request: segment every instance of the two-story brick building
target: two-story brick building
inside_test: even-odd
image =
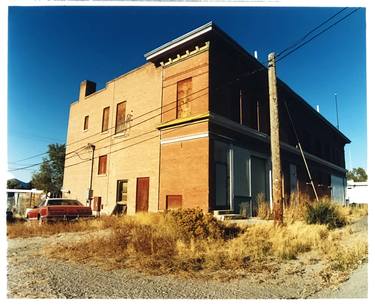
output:
[[[268,91],[267,69],[214,24],[208,23],[146,54],[148,63],[107,83],[104,89],[96,91],[94,82],[86,81],[81,83],[79,100],[71,105],[67,141],[67,153],[64,178],[64,191],[70,191],[70,197],[76,197],[85,203],[91,183],[94,197],[100,197],[103,209],[107,213],[127,207],[127,212],[152,211],[183,207],[199,207],[207,211],[226,209],[237,211],[244,205],[251,206],[254,215],[257,208],[257,196],[261,193],[270,201],[271,182]],[[287,106],[304,150],[319,195],[330,195],[339,201],[344,201],[345,172],[344,147],[350,141],[282,81],[278,80],[281,150],[284,196],[287,201],[292,192],[312,193],[301,156],[296,147],[297,142],[286,110]]]

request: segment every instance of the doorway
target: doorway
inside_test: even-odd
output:
[[[138,178],[137,178],[136,199],[136,212],[148,212],[149,194],[149,177],[140,177]]]

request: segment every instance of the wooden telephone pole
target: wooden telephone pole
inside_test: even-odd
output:
[[[271,151],[272,173],[272,196],[274,219],[274,224],[282,224],[283,222],[282,186],[281,170],[280,151],[279,126],[278,104],[277,91],[276,77],[275,60],[275,53],[270,53],[268,56],[268,71],[269,93],[270,124],[270,133]]]

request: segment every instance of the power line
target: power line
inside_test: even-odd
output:
[[[279,56],[284,53],[288,50],[293,49],[282,56],[276,59],[276,62],[280,61],[288,56],[305,45],[310,42],[317,37],[321,35],[342,21],[347,18],[359,9],[359,8],[352,11],[315,35],[308,40],[301,44],[298,43],[301,42],[312,33],[322,26],[327,23],[346,9],[344,8],[316,27],[310,31],[301,39],[296,43],[286,48],[279,53]],[[267,69],[265,66],[257,69],[250,72],[246,72],[236,77],[211,90],[218,90],[223,86],[227,86],[235,82],[241,81],[241,77],[250,76],[256,73],[261,72]],[[168,105],[175,104],[178,100],[174,100],[166,105],[163,105],[157,108],[144,113],[132,119],[132,120],[139,118],[163,108]],[[70,146],[78,142],[91,138],[96,135],[97,135],[103,132],[101,131],[97,133],[75,141],[65,146]],[[147,121],[158,116],[162,115],[164,112],[161,112],[152,117],[131,126],[134,127]],[[29,159],[47,154],[48,152],[39,154],[17,161],[18,162],[24,161]],[[27,167],[14,169],[9,171],[15,171],[32,167],[44,163],[43,162],[34,164]],[[111,134],[101,139],[94,142],[97,143],[114,135]],[[191,94],[191,96],[202,90],[208,89],[208,87],[205,88]],[[101,147],[104,148],[117,145],[118,143],[113,145],[111,144],[107,146]],[[73,152],[66,153],[66,156],[70,154],[74,154],[76,151],[71,151]],[[165,112],[169,112],[175,108],[173,105],[173,108],[166,111]],[[114,129],[117,126],[114,126],[109,129],[110,130]],[[263,63],[259,64],[264,65]]]
[[[282,60],[288,56],[304,46],[308,43],[310,42],[330,29],[347,18],[360,9],[361,8],[356,8],[346,15],[337,21],[321,31],[303,43],[293,49],[285,54],[285,55],[280,57],[276,59],[276,62],[278,62]]]
[[[280,56],[287,51],[295,47],[301,43],[311,34],[334,18],[338,15],[342,13],[343,11],[347,9],[347,7],[345,7],[335,14],[321,23],[317,26],[308,32],[301,38],[297,41],[295,43],[279,52],[275,53],[279,56]]]
[[[112,154],[137,145],[141,144],[150,140],[156,138],[160,137],[159,133],[158,135],[156,135],[146,139],[130,145],[117,149],[113,151],[107,152],[107,154]],[[87,162],[88,161],[81,161],[64,167],[64,169],[80,164]],[[158,132],[154,130],[153,130],[151,131],[150,131],[134,137],[132,138],[134,139],[141,136],[145,135],[151,132]],[[194,122],[192,123],[187,123],[183,125],[179,126],[180,127],[184,127],[184,126],[197,124],[200,122]],[[174,132],[174,130],[172,130],[164,133],[164,135]],[[98,160],[99,156],[97,156],[93,158]]]
[[[163,114],[175,109],[175,105],[171,108],[163,111],[142,121],[137,123],[126,129],[125,130],[124,132],[129,129],[133,128],[150,120],[160,116]],[[38,163],[27,166],[9,170],[10,171],[15,171],[27,169],[33,167],[37,165],[40,165],[45,162],[49,162],[52,160],[50,159]],[[193,101],[197,99],[208,94],[205,93],[181,104],[182,105],[186,103],[195,102]],[[117,134],[111,134],[101,139],[95,141],[95,143],[99,143],[105,139],[110,138],[116,135]],[[66,153],[66,156],[71,155],[69,154],[76,154],[78,149],[83,149],[87,146],[86,145],[70,152]],[[208,87],[206,87],[191,94],[187,96],[191,96],[197,93],[203,90],[208,89]],[[105,146],[97,148],[98,149],[106,148],[108,147],[117,145],[118,143],[116,144],[112,144]],[[136,138],[137,137],[132,137],[134,138],[128,138],[122,141],[120,142],[122,142]],[[154,127],[152,130],[145,134],[156,131]],[[74,155],[72,156],[68,157],[64,160],[67,160],[74,157]],[[140,117],[147,113],[152,113],[150,112],[146,112],[140,116],[137,117]],[[96,135],[98,134],[93,134],[95,135],[89,136],[91,137]],[[178,100],[171,102],[174,103]],[[172,103],[170,103],[166,104],[168,105]],[[162,106],[163,107],[166,105]]]
[[[13,164],[14,163],[16,163],[28,160],[33,158],[42,156],[48,154],[48,151],[43,153],[38,154],[22,159],[12,162],[9,162]]]
[[[176,100],[172,101],[169,103],[143,113],[131,119],[135,120],[149,114],[157,111],[169,105],[174,104],[177,102],[177,98]],[[100,131],[96,133],[80,139],[74,141],[65,145],[67,147],[82,141],[85,140],[89,139],[99,134],[103,133],[103,131]],[[25,158],[20,160],[14,161],[15,163],[20,162],[48,154],[48,150],[47,152],[42,153],[28,157]],[[186,96],[187,97],[193,96],[199,92],[200,92],[205,90],[209,88],[207,87],[201,89]],[[116,124],[108,129],[108,131],[112,131],[111,130],[116,128]],[[112,135],[110,135],[103,138],[96,142],[112,137]],[[199,73],[201,74],[194,75],[193,77],[199,76],[200,75],[204,73]],[[158,113],[159,115],[163,113]],[[71,153],[66,154],[67,155]]]

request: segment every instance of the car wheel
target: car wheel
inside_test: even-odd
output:
[[[42,225],[44,222],[41,216],[38,216],[38,219],[39,225]]]

